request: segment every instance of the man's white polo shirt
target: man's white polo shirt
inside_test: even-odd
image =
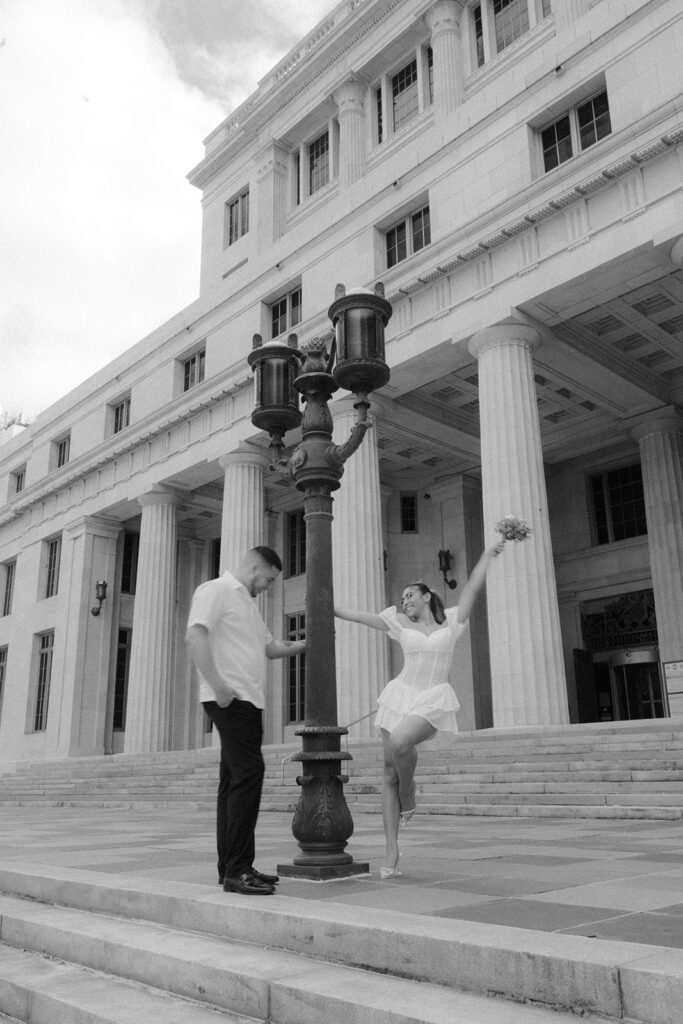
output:
[[[244,585],[227,571],[220,578],[209,581],[199,586],[193,595],[187,627],[199,624],[207,629],[210,648],[218,671],[239,699],[250,702],[261,709],[265,703],[266,665],[265,647],[273,639],[258,610],[257,604]],[[200,701],[215,701],[216,695],[209,683],[198,672],[200,683]]]

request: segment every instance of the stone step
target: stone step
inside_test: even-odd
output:
[[[460,921],[276,895],[256,900],[195,885],[101,875],[67,868],[35,871],[0,868],[0,891],[5,892],[0,909],[0,940],[96,971],[101,969],[192,999],[274,1024],[340,1024],[358,1020],[366,1024],[453,1024],[457,1020],[473,1024],[568,1024],[579,1015],[585,1022],[628,1020],[634,1024],[679,1024],[683,992],[683,964],[678,950]],[[6,959],[0,954],[0,1010],[16,1015],[17,1008],[6,1000]],[[54,1017],[50,1023],[65,1019],[80,1024],[81,1017]]]
[[[12,1016],[0,1015],[0,1019],[28,1024],[189,1024],[254,1024],[243,1017],[230,1013],[221,1012],[209,1006],[191,1002],[105,975],[7,946],[0,946],[0,1009]]]

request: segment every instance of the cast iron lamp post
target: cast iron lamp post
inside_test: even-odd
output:
[[[359,288],[346,293],[344,285],[338,285],[328,313],[336,332],[330,355],[323,340],[315,339],[300,352],[295,335],[290,335],[287,344],[275,342],[263,344],[259,335],[254,335],[254,347],[248,361],[255,375],[256,404],[251,418],[255,426],[270,433],[276,469],[290,473],[299,489],[304,492],[304,515],[307,533],[306,586],[306,663],[305,726],[296,733],[302,737],[302,751],[294,756],[304,767],[297,781],[302,789],[291,828],[302,852],[290,865],[278,865],[279,874],[317,879],[334,878],[368,871],[368,864],[357,864],[345,849],[354,825],[342,789],[348,777],[341,773],[341,761],[351,759],[350,753],[341,751],[341,736],[349,730],[338,725],[332,562],[332,491],[339,488],[345,462],[361,444],[370,423],[368,393],[389,381],[389,369],[384,360],[384,330],[393,310],[380,283],[373,292]],[[332,442],[333,420],[327,403],[339,386],[356,394],[357,421],[347,441],[341,446]],[[302,424],[302,438],[288,462],[283,459],[284,433]],[[304,411],[300,413],[297,392],[303,397]]]

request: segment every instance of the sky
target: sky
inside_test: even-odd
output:
[[[259,80],[335,5],[333,0],[103,0],[0,0],[0,397],[0,411],[30,419],[194,300],[198,293],[201,232],[201,193],[187,182],[186,175],[203,158],[203,139],[256,88]]]

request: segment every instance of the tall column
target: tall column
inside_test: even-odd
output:
[[[351,78],[345,82],[334,92],[334,99],[338,106],[339,134],[339,180],[342,189],[348,188],[362,176],[365,164],[364,103],[365,86],[359,79]]]
[[[648,417],[636,427],[633,433],[640,446],[651,567],[661,662],[683,663],[683,577],[681,570],[683,563],[683,415],[678,408],[670,407]],[[683,686],[676,682],[670,687],[669,700],[671,715],[683,716]]]
[[[268,466],[268,460],[258,448],[244,444],[234,451],[220,458],[219,462],[224,471],[224,490],[222,520],[220,571],[235,569],[244,553],[257,545],[266,544],[265,527],[265,496],[264,473]]]
[[[176,570],[177,510],[182,501],[177,495],[159,489],[140,496],[138,501],[142,509],[137,580],[135,600],[124,748],[125,753],[153,752],[168,749],[170,721],[170,698],[174,668],[173,650],[176,630]]]
[[[376,431],[370,428],[363,442],[346,463],[340,490],[334,492],[333,551],[333,572],[335,605],[378,613],[385,605],[382,511]],[[362,718],[350,733],[355,737],[375,735],[374,715],[363,717],[376,710],[377,696],[388,680],[388,656],[386,639],[382,633],[337,619],[335,623],[336,636],[339,724],[346,725]],[[334,420],[335,443],[345,443],[356,420],[351,398],[332,402],[331,409]],[[373,403],[372,413],[377,413],[377,405]]]
[[[540,339],[533,329],[517,323],[508,323],[484,329],[473,336],[468,347],[478,360],[484,521],[488,544],[495,539],[494,524],[505,515],[514,514],[526,519],[533,531],[526,541],[509,543],[503,555],[490,564],[487,593],[494,727],[504,727],[567,723],[568,715],[558,607],[531,352]]]
[[[257,235],[259,252],[265,252],[284,232],[287,203],[287,177],[289,154],[278,145],[272,143],[261,155],[257,170]]]
[[[439,0],[424,16],[430,30],[433,57],[434,103],[437,114],[441,116],[449,116],[462,102],[463,89],[459,31],[459,17],[460,9],[455,0]]]

